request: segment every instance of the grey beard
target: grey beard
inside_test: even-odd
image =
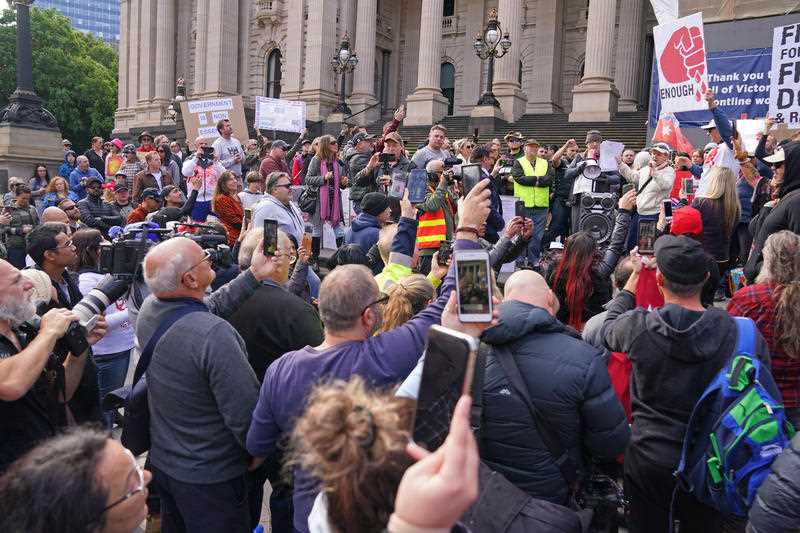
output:
[[[5,320],[9,322],[13,328],[20,325],[34,317],[36,313],[36,307],[32,301],[28,300],[24,300],[0,305],[0,320]]]

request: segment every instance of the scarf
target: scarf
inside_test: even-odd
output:
[[[332,189],[330,185],[324,185],[320,187],[319,202],[320,200],[320,221],[330,221],[332,227],[336,227],[341,220],[341,209],[340,202],[341,198],[338,192],[340,184],[339,166],[334,160],[333,164],[334,182]],[[321,163],[321,175],[324,176],[328,173],[327,163],[324,159]],[[330,197],[333,196],[333,206],[330,205]]]

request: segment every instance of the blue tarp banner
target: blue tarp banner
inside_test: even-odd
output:
[[[739,119],[742,113],[746,113],[748,118],[762,118],[767,116],[769,105],[770,76],[771,66],[771,48],[754,48],[752,49],[708,52],[707,57],[709,86],[715,92],[719,107],[730,119]],[[654,61],[653,66],[650,104],[649,127],[655,128],[660,111],[659,90],[659,80],[657,66]],[[711,118],[711,113],[704,111],[674,113],[682,127],[698,127],[708,122]]]

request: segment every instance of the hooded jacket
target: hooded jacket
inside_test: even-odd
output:
[[[350,176],[355,176],[364,169],[372,156],[372,150],[365,153],[354,151],[348,155],[345,162],[348,166]],[[350,198],[354,201],[359,202],[367,192],[373,192],[377,191],[377,186],[374,181],[371,183],[365,183],[362,185],[355,184],[351,187]]]
[[[250,227],[258,228],[263,227],[263,223],[265,219],[270,219],[277,220],[279,229],[295,238],[297,243],[302,242],[305,226],[302,213],[295,203],[290,201],[289,206],[285,205],[272,195],[266,194],[262,200],[251,208],[253,212]]]
[[[749,530],[753,533],[791,533],[800,530],[800,433],[792,439],[789,447],[782,452],[771,465],[771,472],[758,489],[757,495],[749,514]]]
[[[74,164],[69,164],[67,159],[70,154],[74,157],[77,157],[76,152],[69,150],[64,153],[64,161],[59,167],[58,171],[58,175],[68,180],[72,171],[75,169],[76,165]]]
[[[760,270],[763,259],[762,254],[764,244],[769,235],[787,229],[800,235],[800,142],[796,141],[785,145],[784,180],[779,190],[779,201],[764,220],[754,238],[754,244],[744,270],[748,282],[753,283]]]
[[[594,459],[611,460],[626,448],[630,433],[624,411],[612,388],[602,351],[587,344],[543,308],[517,301],[506,301],[500,307],[499,324],[485,331],[481,339],[491,346],[505,346],[511,351],[527,386],[531,400],[556,430],[563,446],[577,465],[584,469],[584,450]],[[523,400],[515,394],[501,365],[491,352],[487,357],[483,396],[483,410],[481,458],[488,466],[504,475],[513,484],[535,497],[562,504],[567,500],[568,487],[552,456],[543,442]]]
[[[378,241],[380,228],[380,223],[376,217],[362,211],[353,221],[351,225],[347,230],[345,236],[345,240],[346,244],[357,244],[366,252]]]
[[[736,324],[725,310],[713,307],[701,312],[670,304],[653,311],[635,307],[635,295],[623,289],[610,304],[600,333],[609,351],[627,353],[633,368],[631,382],[633,423],[631,429],[631,447],[647,460],[667,468],[673,468],[677,466],[687,424],[693,408],[705,389],[733,354],[738,335]],[[769,350],[760,332],[756,339],[756,354],[762,362],[769,366]]]

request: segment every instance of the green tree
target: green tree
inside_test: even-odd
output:
[[[114,113],[116,109],[118,85],[118,55],[114,48],[100,39],[74,29],[69,19],[52,9],[43,10],[34,7],[31,12],[32,54],[34,91],[44,100],[46,108],[56,117],[63,136],[71,140],[75,149],[86,149],[92,136],[99,135],[107,138],[113,128]],[[9,97],[16,87],[15,76],[16,30],[14,10],[5,9],[0,17],[0,107],[6,105]]]

